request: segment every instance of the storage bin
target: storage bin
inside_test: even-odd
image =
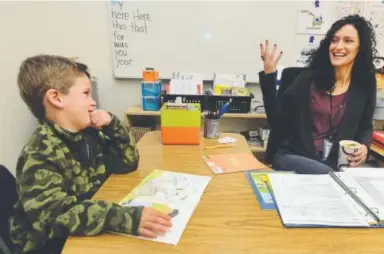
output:
[[[142,92],[142,96],[160,96],[161,90],[161,83],[160,81],[156,82],[146,82],[142,81],[141,84]]]
[[[221,96],[213,95],[211,96],[207,96],[206,102],[207,104],[207,109],[210,111],[216,111],[218,110],[226,103],[231,99],[232,101],[229,106],[227,113],[248,113],[250,110],[251,101],[253,97],[253,95],[249,96]]]
[[[142,96],[142,106],[144,111],[159,111],[160,107],[160,96]]]
[[[200,108],[202,112],[205,108],[205,95],[184,95],[166,94],[162,94],[162,105],[168,102],[175,102],[176,98],[179,97],[180,97],[183,103],[198,103],[201,105]]]
[[[201,113],[201,108],[200,104],[196,103],[183,104],[187,106],[184,107],[176,107],[178,108],[171,107],[169,103],[164,103],[161,108],[161,112],[160,116],[161,120],[161,135],[162,143],[168,145],[174,144],[185,145],[196,145],[200,144]]]

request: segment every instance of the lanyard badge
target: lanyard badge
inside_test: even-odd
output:
[[[325,138],[323,147],[322,160],[325,161],[327,159],[333,146],[333,142],[331,140],[327,139],[326,140]]]
[[[336,130],[337,122],[339,116],[342,110],[343,105],[345,102],[346,98],[341,102],[335,114],[335,117],[331,117],[333,116],[332,111],[333,111],[332,98],[332,92],[330,92],[330,109],[329,124],[328,139],[324,139],[322,158],[324,162],[328,157],[333,146],[334,142],[333,136],[334,136]]]

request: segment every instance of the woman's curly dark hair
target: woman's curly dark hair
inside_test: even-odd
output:
[[[374,76],[375,69],[374,60],[377,54],[375,32],[371,23],[359,15],[349,15],[335,22],[328,31],[325,37],[321,42],[319,47],[312,51],[307,62],[307,66],[312,69],[316,70],[314,76],[314,83],[317,88],[322,91],[331,91],[334,89],[335,75],[334,68],[330,62],[329,49],[330,44],[336,32],[344,26],[349,24],[355,27],[358,33],[360,44],[359,50],[352,69],[351,80],[354,82],[358,82],[363,85]]]

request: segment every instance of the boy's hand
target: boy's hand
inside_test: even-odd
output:
[[[109,125],[112,120],[112,119],[111,115],[107,112],[103,110],[95,110],[91,112],[90,111],[90,116],[92,124],[92,126],[98,129],[100,129],[104,127],[105,126]]]
[[[142,236],[152,238],[156,238],[157,234],[166,232],[171,225],[172,227],[171,218],[169,215],[161,213],[152,208],[147,208],[147,207],[143,209],[139,225],[138,230],[139,235]]]

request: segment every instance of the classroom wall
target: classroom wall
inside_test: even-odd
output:
[[[57,54],[70,57],[76,56],[90,67],[92,75],[98,78],[99,107],[103,108],[115,114],[122,120],[124,110],[130,106],[141,102],[139,80],[115,80],[112,71],[112,61],[109,32],[110,32],[107,20],[106,3],[102,1],[60,1],[24,2],[18,1],[6,2],[0,1],[0,29],[1,33],[0,56],[0,104],[1,108],[0,115],[1,122],[0,127],[0,164],[4,164],[14,173],[18,154],[37,124],[34,118],[20,98],[17,88],[16,80],[19,65],[26,57],[38,54]],[[259,93],[258,86],[252,86],[253,92]],[[255,58],[258,54],[256,47]]]

